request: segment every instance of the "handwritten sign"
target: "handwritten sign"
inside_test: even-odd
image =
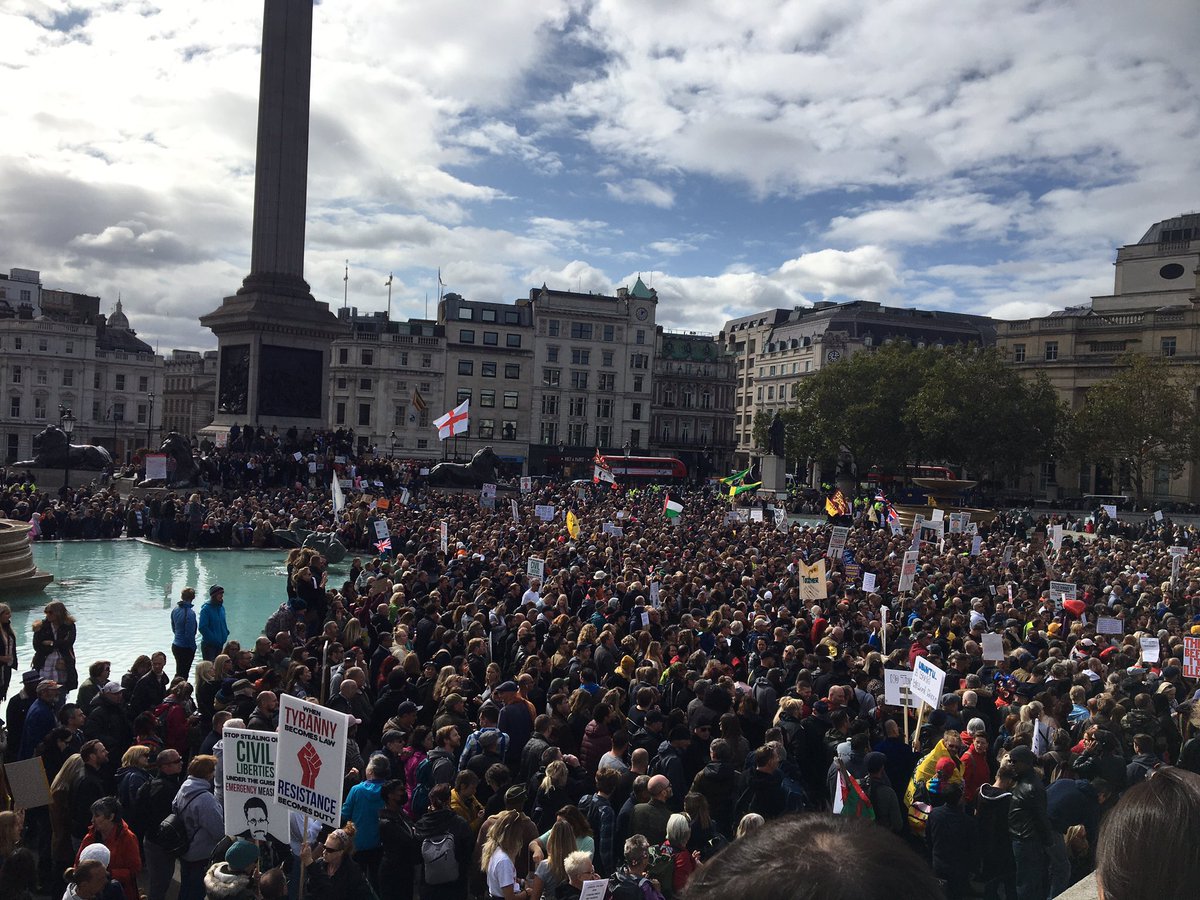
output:
[[[1124,623],[1122,619],[1113,617],[1099,617],[1097,620],[1097,634],[1123,634],[1124,630]]]
[[[542,505],[540,504],[535,506],[535,515],[543,521],[548,522],[552,521],[555,517],[556,508],[552,505]]]
[[[910,686],[911,693],[920,700],[935,708],[940,704],[946,673],[923,657],[917,657],[915,661]]]
[[[918,701],[911,693],[912,672],[905,670],[885,669],[885,694],[884,701],[886,705],[905,708],[914,708],[918,707]]]
[[[914,550],[909,550],[904,554],[900,579],[898,587],[899,593],[905,593],[911,591],[913,586],[916,571],[918,555],[918,551]]]

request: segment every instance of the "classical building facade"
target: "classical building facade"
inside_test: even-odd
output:
[[[339,321],[348,328],[346,334],[336,339],[332,345],[329,390],[330,427],[352,429],[360,451],[374,448],[377,453],[414,458],[440,459],[441,447],[429,422],[441,413],[446,394],[446,333],[442,324],[428,320],[390,321],[382,311],[360,316],[354,307],[338,310]],[[411,407],[414,390],[427,407],[423,413],[415,412]]]
[[[810,307],[798,307],[790,311],[777,309],[729,321],[721,332],[720,340],[738,360],[735,408],[737,435],[737,465],[745,465],[757,450],[753,438],[753,421],[758,412],[769,415],[790,405],[793,389],[801,379],[854,354],[898,341],[919,347],[964,344],[990,346],[996,342],[995,322],[987,317],[938,311],[889,307],[873,301],[852,301],[843,303],[819,302]]]
[[[32,438],[50,424],[59,424],[62,411],[70,410],[76,422],[72,442],[104,445],[119,464],[128,461],[141,449],[153,444],[161,431],[162,406],[154,401],[163,394],[164,361],[130,326],[119,299],[110,317],[98,314],[99,299],[85,295],[46,291],[64,313],[61,319],[53,313],[35,317],[0,313],[0,425],[3,458],[6,463],[32,458]]]
[[[198,438],[199,432],[211,423],[215,415],[218,357],[217,350],[199,351],[174,349],[164,363],[164,386],[162,400],[162,427],[164,433],[177,432],[189,439]]]
[[[729,347],[712,335],[667,332],[660,327],[657,331],[653,367],[653,400],[651,406],[651,450],[657,455],[675,456],[687,465],[689,474],[700,481],[713,474],[724,475],[730,470],[735,444],[735,396],[737,389],[736,357]]]
[[[1090,303],[1059,310],[1046,316],[999,324],[998,344],[1006,359],[1025,373],[1045,372],[1060,396],[1075,410],[1082,406],[1089,389],[1119,372],[1119,359],[1128,352],[1166,357],[1194,389],[1200,386],[1200,214],[1193,213],[1155,223],[1137,242],[1117,249],[1113,293],[1092,298]],[[1045,460],[1015,488],[1052,500],[1060,497],[1132,493],[1118,461],[1098,461],[1083,465]],[[1195,465],[1188,465],[1178,477],[1160,468],[1147,488],[1152,500],[1200,502],[1200,478]]]

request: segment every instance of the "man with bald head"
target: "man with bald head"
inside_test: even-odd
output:
[[[629,830],[630,834],[643,834],[652,845],[661,844],[666,838],[666,828],[672,812],[668,804],[670,799],[672,790],[670,780],[663,774],[651,776],[647,785],[650,801],[634,805],[630,819]]]

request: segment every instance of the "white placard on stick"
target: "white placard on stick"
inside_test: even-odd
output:
[[[528,576],[540,579],[544,577],[545,567],[545,563],[543,559],[534,557],[530,557],[527,561],[527,572]]]
[[[554,520],[556,509],[554,505],[542,505],[540,504],[535,506],[535,515],[543,521],[548,522]]]
[[[885,669],[885,704],[890,706],[914,708],[918,707],[918,700],[911,694],[911,686],[912,672],[905,670]]]
[[[531,476],[522,476],[520,479],[520,491],[522,494],[526,494],[532,491],[533,484],[533,480]]]
[[[1111,520],[1116,521],[1118,520],[1117,506],[1114,504],[1103,504],[1101,507]]]
[[[579,895],[579,900],[604,900],[609,888],[609,881],[606,879],[598,879],[583,882]]]
[[[1064,600],[1073,600],[1077,599],[1077,587],[1075,583],[1051,581],[1049,591],[1049,599],[1053,602],[1058,603]]]
[[[227,834],[253,841],[263,841],[268,833],[285,843],[290,840],[288,810],[276,803],[276,755],[279,737],[276,732],[225,728],[222,733],[222,774],[224,817]]]
[[[1097,633],[1102,634],[1124,634],[1124,623],[1122,619],[1114,617],[1099,617],[1097,620]]]
[[[276,797],[278,803],[336,829],[340,824],[346,751],[351,718],[343,713],[283,694],[280,698],[280,719],[278,752],[276,760]]]
[[[1143,662],[1152,663],[1158,662],[1160,657],[1160,640],[1156,637],[1142,637],[1140,640],[1141,657]]]
[[[448,552],[449,537],[448,532],[448,522],[445,521],[441,521],[439,526],[440,544],[440,548],[443,553]]]
[[[167,456],[163,454],[149,454],[145,457],[146,469],[146,479],[153,479],[166,480],[167,476]]]
[[[864,572],[862,577],[863,577],[862,589],[864,593],[872,593],[876,588],[876,573]]]
[[[905,593],[912,590],[915,577],[918,555],[918,551],[914,550],[910,550],[905,552],[903,559],[901,574],[898,587],[899,593]]]
[[[850,528],[840,526],[832,528],[830,539],[826,553],[826,557],[832,559],[839,559],[845,547]]]
[[[989,661],[998,661],[1005,658],[1002,634],[986,633],[982,637],[982,659]]]
[[[923,657],[919,657],[915,659],[910,689],[914,696],[936,709],[940,704],[946,673]]]

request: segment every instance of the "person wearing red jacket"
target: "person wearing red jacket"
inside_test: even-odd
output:
[[[985,734],[977,734],[972,738],[967,732],[963,732],[964,741],[971,740],[970,748],[962,756],[963,772],[964,802],[969,806],[973,806],[982,786],[991,782],[992,776],[987,756],[989,743]]]
[[[189,742],[189,721],[192,714],[191,698],[192,685],[185,681],[179,681],[171,687],[163,703],[159,704],[153,711],[157,720],[164,725],[162,732],[164,747],[175,750],[186,758],[188,754]]]
[[[92,823],[82,841],[76,859],[77,866],[85,848],[94,843],[102,843],[108,848],[110,859],[108,867],[110,875],[121,884],[126,900],[139,900],[137,881],[142,865],[138,839],[120,816],[117,801],[112,797],[104,797],[94,802],[91,807]]]

